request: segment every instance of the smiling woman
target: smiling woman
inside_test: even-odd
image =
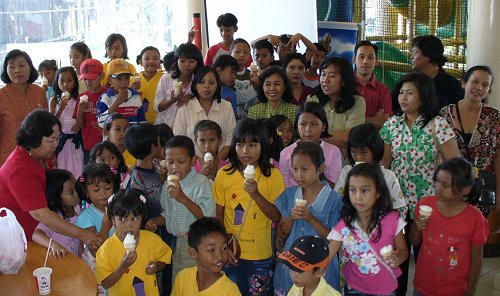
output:
[[[78,228],[48,208],[45,195],[46,183],[46,177],[45,173],[47,166],[45,161],[54,158],[60,135],[60,122],[53,114],[42,110],[35,110],[28,115],[21,125],[16,136],[17,146],[0,169],[0,207],[6,207],[13,211],[24,230],[27,238],[31,240],[35,227],[41,222],[54,231],[67,236],[77,238],[86,244],[93,244],[100,245],[101,241],[94,232]]]

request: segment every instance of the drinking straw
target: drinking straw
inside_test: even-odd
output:
[[[46,255],[44,264],[44,268],[45,268],[47,263],[48,257],[49,254],[52,241],[52,238],[50,238],[48,248]]]

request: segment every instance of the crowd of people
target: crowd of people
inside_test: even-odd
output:
[[[312,42],[300,34],[265,35],[251,42],[234,36],[238,29],[236,16],[227,12],[216,20],[223,41],[209,48],[205,58],[193,43],[193,32],[188,33],[188,41],[163,57],[155,46],[146,46],[134,61],[142,69],[139,73],[129,59],[126,39],[116,32],[105,40],[106,64],[94,59],[87,45],[78,41],[69,48],[71,65],[58,68],[54,60],[45,60],[36,69],[27,53],[16,49],[7,53],[0,78],[7,85],[0,89],[0,206],[12,209],[29,239],[49,249],[50,256],[58,258],[69,252],[82,258],[95,273],[100,295],[330,295],[407,295],[409,254],[412,248],[415,260],[414,295],[473,295],[481,269],[483,250],[490,233],[486,217],[500,213],[498,169],[500,165],[500,112],[486,103],[494,80],[489,66],[479,65],[468,68],[461,82],[442,69],[446,61],[442,40],[430,34],[413,38],[412,72],[402,76],[392,92],[373,75],[378,63],[378,46],[367,40],[356,43],[353,61],[328,56],[325,44]],[[307,48],[305,55],[295,52],[300,42]],[[41,74],[42,86],[33,84]]]

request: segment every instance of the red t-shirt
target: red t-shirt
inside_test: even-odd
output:
[[[12,211],[23,228],[27,239],[31,240],[34,230],[39,223],[30,215],[29,211],[35,210],[43,208],[47,208],[47,204],[45,195],[46,181],[45,170],[42,165],[27,153],[25,149],[17,146],[0,169],[0,207],[4,207],[8,208]]]
[[[356,88],[358,95],[363,97],[365,100],[366,106],[365,117],[373,117],[380,109],[384,109],[384,114],[393,115],[392,104],[392,98],[389,89],[375,78],[375,75],[373,75],[370,81],[366,86],[362,86],[356,78]]]
[[[465,210],[452,217],[443,217],[436,206],[437,196],[422,198],[417,204],[417,209],[421,205],[427,205],[433,208],[428,225],[422,233],[422,241],[415,270],[414,287],[424,295],[463,295],[468,283],[471,254],[471,246],[476,245],[484,245],[488,239],[489,231],[488,223],[480,211],[468,204]],[[415,210],[415,220],[420,216]]]
[[[214,45],[210,47],[209,48],[205,57],[204,61],[204,65],[207,66],[212,66],[216,58],[217,57],[225,54],[230,55],[230,50],[229,48],[225,48],[222,42],[219,43]],[[251,54],[249,58],[249,59],[245,65],[245,67],[249,67],[253,61]]]
[[[73,114],[73,118],[77,117],[80,98],[83,94],[88,96],[89,105],[86,109],[83,114],[84,118],[82,129],[83,147],[86,150],[91,150],[95,145],[103,140],[102,132],[97,122],[97,113],[98,115],[97,103],[101,95],[107,91],[107,88],[103,88],[101,92],[93,93],[89,90],[81,93],[77,100],[76,107]]]

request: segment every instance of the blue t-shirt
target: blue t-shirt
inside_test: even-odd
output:
[[[308,206],[309,211],[324,225],[329,229],[332,229],[340,219],[340,213],[343,206],[343,203],[337,192],[332,189],[324,180],[322,182],[324,186],[312,204]],[[302,192],[302,188],[298,186],[286,188],[287,189],[276,199],[275,204],[283,217],[290,217],[292,209],[295,208],[295,199],[303,199]],[[293,242],[300,237],[307,235],[311,235],[320,236],[312,225],[302,219],[298,219],[294,223],[284,246],[284,250],[289,250]],[[274,279],[274,286],[276,290],[280,290],[286,293],[293,286],[293,282],[290,276],[288,268],[283,263],[278,263],[275,270]],[[339,264],[336,255],[327,267],[325,278],[328,284],[335,288],[336,290],[340,290],[339,275]]]
[[[236,88],[230,86],[226,86],[226,85],[222,87],[221,94],[221,98],[225,100],[230,102],[233,108],[234,114],[237,114]]]
[[[91,227],[95,227],[97,232],[101,231],[102,224],[102,220],[104,215],[104,213],[99,210],[92,204],[91,205],[84,209],[83,211],[79,216],[75,224],[77,226],[84,229]],[[109,236],[111,236],[114,232],[114,227],[111,227],[111,228],[109,232]]]

